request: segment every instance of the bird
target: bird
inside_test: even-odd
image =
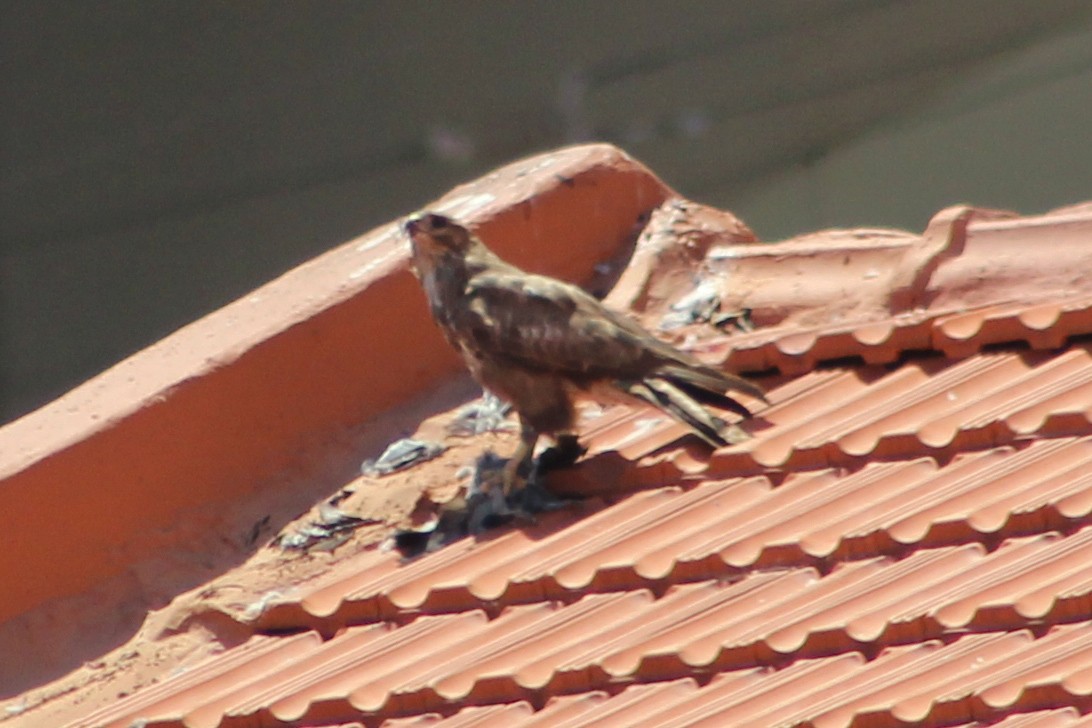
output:
[[[705,404],[731,411],[743,418],[752,417],[751,410],[727,392],[739,392],[766,403],[764,389],[747,379],[706,365],[649,333],[631,318],[610,309],[580,287],[547,276],[529,273],[499,258],[468,227],[447,216],[425,210],[406,218],[402,227],[410,242],[412,267],[424,292],[432,316],[449,344],[460,354],[472,376],[483,388],[511,404],[519,419],[520,434],[516,450],[505,466],[501,482],[505,497],[525,486],[533,469],[535,447],[541,435],[551,437],[571,464],[585,452],[575,434],[577,403],[588,400],[604,403],[635,400],[663,411],[688,426],[689,430],[713,449],[729,444],[726,422],[707,410]]]

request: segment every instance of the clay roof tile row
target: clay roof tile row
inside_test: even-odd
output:
[[[836,465],[851,466],[865,457],[875,460],[976,449],[1017,441],[1032,435],[1049,438],[1087,431],[1092,415],[1092,378],[1088,367],[1090,352],[1087,345],[1075,345],[1065,352],[983,353],[957,360],[936,357],[913,360],[893,370],[879,366],[839,367],[815,371],[772,393],[772,406],[761,414],[767,428],[745,445],[718,451],[705,462],[695,463],[678,453],[655,473],[665,480],[677,480],[697,473],[712,478],[721,472],[756,473],[771,469],[794,471]],[[613,449],[632,461],[650,454],[677,439],[683,431],[671,421],[632,410],[591,427],[593,449]],[[630,477],[644,477],[639,486],[651,485],[649,468]]]
[[[366,622],[408,611],[440,612],[471,608],[483,602],[515,603],[565,597],[566,593],[640,587],[667,578],[677,581],[725,575],[743,569],[902,553],[905,548],[989,541],[998,531],[1014,534],[1069,528],[1092,513],[1092,438],[1063,438],[966,455],[940,468],[930,457],[894,463],[870,464],[851,474],[832,469],[791,476],[775,486],[765,477],[710,481],[689,490],[665,488],[638,493],[608,508],[600,508],[560,531],[555,528],[562,515],[547,517],[537,527],[505,533],[481,542],[465,541],[400,568],[388,555],[370,553],[357,569],[288,601],[273,605],[258,623],[266,628],[311,625],[344,609],[340,622]]]
[[[889,660],[899,660],[899,674],[939,680],[935,673],[974,660],[998,661],[998,667],[978,672],[984,706],[1002,709],[1048,686],[1082,697],[1092,690],[1092,632],[1085,622],[1069,628],[1066,623],[1085,620],[1092,609],[1092,575],[1085,566],[1092,546],[1092,526],[1067,536],[1051,533],[1008,541],[992,552],[979,544],[921,550],[899,560],[882,557],[844,563],[825,575],[810,566],[674,585],[658,598],[651,587],[588,595],[566,604],[550,601],[507,607],[493,620],[481,609],[421,617],[393,630],[383,623],[347,628],[325,642],[311,631],[291,637],[260,636],[174,682],[139,694],[108,711],[113,726],[141,716],[149,725],[215,726],[222,716],[250,716],[267,709],[277,721],[344,719],[358,712],[389,715],[459,705],[516,701],[537,694],[560,695],[612,689],[632,681],[649,682],[745,670],[755,671],[751,689],[806,691],[812,678],[805,667],[812,658],[826,681],[864,683]],[[1024,662],[1004,659],[1027,647],[1029,623],[1037,633],[1050,632]],[[907,696],[889,687],[901,700],[883,709],[906,721]],[[914,647],[894,649],[873,663],[861,658],[902,644]],[[814,725],[841,724],[818,719],[817,704],[807,704]],[[836,664],[845,673],[835,680],[830,673]],[[932,705],[912,709],[931,715]],[[769,675],[768,667],[791,665]]]
[[[491,624],[471,615],[426,617],[396,634],[378,632],[376,627],[357,628],[286,663],[266,651],[268,672],[248,682],[240,681],[240,671],[213,676],[221,690],[205,690],[209,701],[184,712],[161,704],[142,714],[142,726],[185,725],[191,728],[233,724],[249,715],[246,724],[288,722],[327,726],[361,714],[417,714],[441,711],[448,705],[499,705],[505,713],[522,700],[534,706],[542,693],[560,697],[536,717],[546,725],[560,725],[551,713],[573,705],[562,696],[577,695],[585,710],[580,719],[598,725],[812,725],[816,726],[950,724],[992,715],[1075,706],[1083,710],[1092,702],[1092,631],[1087,624],[1058,626],[1036,634],[1028,630],[965,635],[949,640],[920,639],[906,646],[885,649],[871,660],[859,652],[840,652],[792,662],[781,668],[721,666],[703,687],[689,677],[673,679],[665,664],[652,684],[611,683],[610,672],[596,665],[595,651],[616,641],[622,627],[604,632],[590,628],[598,613],[618,614],[631,631],[652,601],[642,594],[593,595],[579,603],[556,611],[545,605],[515,607]],[[126,726],[137,714],[113,710],[108,723],[93,722],[106,716],[90,716],[83,725]],[[522,637],[544,646],[533,663],[517,659],[530,648],[518,644]],[[589,699],[594,691],[614,693],[610,699]],[[689,662],[698,663],[709,655],[694,655]],[[464,724],[471,713],[451,724]],[[662,694],[649,703],[649,693]]]
[[[1034,350],[1051,350],[1060,347],[1069,338],[1092,334],[1092,297],[1079,293],[1032,305],[1008,303],[949,313],[932,313],[922,310],[894,315],[884,319],[815,326],[792,325],[760,329],[753,332],[704,341],[701,348],[708,353],[708,358],[735,370],[756,372],[775,370],[789,376],[804,374],[823,362],[856,356],[868,364],[890,364],[905,352],[934,351],[951,358],[963,358],[1000,343],[1022,343]]]

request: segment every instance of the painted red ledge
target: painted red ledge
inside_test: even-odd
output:
[[[458,369],[456,360],[430,322],[419,290],[409,271],[406,245],[393,222],[328,252],[131,357],[59,399],[0,430],[0,548],[0,624],[53,598],[79,593],[131,567],[151,549],[164,549],[163,536],[186,510],[217,503],[228,505],[254,497],[258,490],[276,487],[287,470],[299,478],[335,456],[331,450],[364,422],[424,391]],[[608,144],[572,147],[517,162],[452,191],[433,206],[468,220],[503,257],[565,279],[588,280],[597,264],[614,257],[631,241],[638,223],[672,193],[652,172]],[[186,538],[207,538],[213,545],[222,534],[187,533]]]

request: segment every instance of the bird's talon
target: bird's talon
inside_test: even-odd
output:
[[[505,468],[502,481],[502,492],[506,500],[510,499],[512,496],[522,490],[526,483],[527,479],[520,472],[520,463],[513,461],[508,464]]]
[[[587,448],[580,444],[576,436],[571,434],[557,436],[555,445],[542,452],[536,463],[536,472],[542,472],[569,467],[573,465],[587,452]]]

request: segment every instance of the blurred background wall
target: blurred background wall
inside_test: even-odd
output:
[[[625,148],[687,197],[733,210],[768,241],[828,226],[896,226],[920,231],[934,210],[961,201],[1031,213],[1092,198],[1092,3],[1080,0],[762,0],[582,2],[72,2],[7,0],[0,13],[0,421],[19,416],[172,331],[313,255],[413,209],[457,183],[519,156],[580,140],[608,140]]]

